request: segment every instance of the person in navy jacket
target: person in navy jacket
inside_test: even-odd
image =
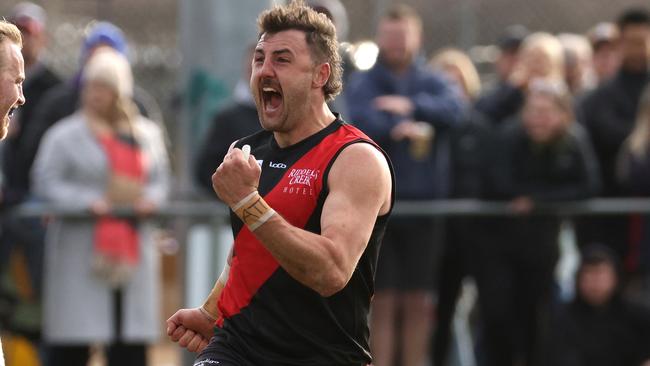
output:
[[[377,35],[377,43],[380,51],[378,61],[370,70],[352,75],[346,91],[349,120],[379,144],[389,155],[395,166],[397,199],[415,201],[447,198],[449,190],[449,131],[462,121],[463,102],[460,92],[449,80],[429,70],[420,55],[422,28],[421,20],[414,10],[403,4],[389,10],[380,20]],[[374,366],[389,365],[398,346],[402,348],[400,365],[420,365],[425,358],[432,323],[430,319],[433,303],[435,245],[433,225],[427,219],[407,218],[395,218],[388,226],[377,269],[377,288],[371,320],[371,347],[375,355]],[[400,306],[403,310],[403,331],[396,331],[394,325]],[[398,334],[406,335],[400,340],[395,340]]]

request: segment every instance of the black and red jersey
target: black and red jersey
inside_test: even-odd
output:
[[[356,366],[370,364],[368,317],[370,302],[374,292],[374,277],[378,254],[388,215],[378,217],[369,242],[349,282],[344,289],[332,296],[325,297],[295,280],[286,272],[236,215],[231,213],[232,228],[235,239],[229,279],[219,298],[218,306],[222,316],[217,322],[216,335],[220,343],[246,358],[253,365],[270,365]],[[321,230],[320,221],[324,202],[328,194],[328,173],[337,156],[345,147],[355,143],[368,143],[378,148],[369,138],[357,129],[338,119],[324,129],[294,145],[284,148],[278,146],[271,132],[262,131],[237,142],[237,148],[247,143],[262,168],[258,191],[273,209],[292,225],[319,234]]]

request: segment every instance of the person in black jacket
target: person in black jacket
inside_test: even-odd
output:
[[[40,219],[23,218],[17,217],[7,210],[26,199],[29,191],[29,175],[30,167],[27,163],[25,131],[33,124],[35,111],[39,108],[43,96],[46,92],[60,83],[59,77],[45,64],[42,56],[46,43],[46,13],[39,5],[23,2],[16,5],[10,12],[9,19],[21,32],[23,43],[22,54],[25,64],[25,80],[23,84],[23,93],[28,102],[15,113],[6,139],[2,145],[1,166],[3,179],[0,195],[0,208],[3,212],[0,218],[1,227],[0,234],[0,273],[5,271],[15,248],[21,248],[28,268],[32,296],[22,299],[32,307],[37,306],[40,300],[43,254],[43,241],[44,229]],[[21,323],[16,317],[10,317],[8,328],[24,335],[34,335],[38,333],[39,324],[33,321]],[[0,289],[0,297],[13,303],[17,300],[12,292]]]
[[[9,20],[20,29],[23,39],[23,47],[22,52],[25,63],[26,79],[23,84],[23,93],[29,102],[19,110],[3,147],[2,162],[3,183],[2,196],[2,206],[11,205],[22,202],[29,190],[29,171],[30,165],[26,163],[28,159],[23,154],[26,149],[25,145],[24,132],[33,122],[35,112],[39,107],[42,98],[47,91],[61,82],[60,78],[43,62],[42,54],[45,49],[47,33],[45,28],[46,24],[46,15],[44,10],[38,5],[31,3],[20,3],[14,7],[10,13]]]
[[[214,116],[212,125],[204,139],[198,152],[195,162],[195,179],[198,186],[204,189],[206,193],[210,193],[214,197],[211,177],[224,158],[232,142],[261,130],[261,126],[253,97],[250,90],[249,81],[251,73],[251,68],[255,45],[251,45],[244,54],[242,60],[243,67],[241,78],[237,83],[233,93],[232,102]]]
[[[616,162],[619,151],[623,142],[632,131],[642,90],[650,79],[650,13],[644,9],[630,9],[622,14],[617,22],[620,32],[620,46],[622,54],[622,66],[617,75],[599,86],[594,92],[585,99],[580,107],[584,125],[592,139],[597,157],[600,163],[604,197],[615,197],[626,194],[616,180]],[[627,255],[630,236],[630,221],[626,216],[608,216],[580,220],[577,230],[579,246],[596,241],[611,246],[622,259]]]
[[[464,104],[457,87],[449,79],[428,69],[419,55],[422,36],[422,19],[414,9],[403,4],[399,4],[387,10],[378,24],[376,35],[379,52],[378,60],[370,70],[352,74],[346,92],[349,120],[365,133],[387,152],[396,168],[396,199],[415,202],[449,197],[449,134],[462,121]],[[430,218],[397,217],[388,224],[377,266],[376,287],[371,316],[371,346],[374,366],[389,366],[396,363],[403,366],[421,365],[426,358],[431,333],[435,280],[440,232],[439,225],[434,225]]]
[[[647,86],[642,96],[635,126],[630,136],[624,143],[619,154],[617,165],[617,176],[625,194],[637,197],[650,197],[650,86]],[[645,290],[650,289],[650,215],[632,215],[637,224],[636,233],[630,242],[632,246],[634,255],[628,256],[629,264],[634,268],[637,276],[631,276],[641,279],[640,283]]]
[[[572,102],[568,89],[563,82],[550,82],[546,80],[534,80],[530,84],[521,118],[506,127],[498,139],[484,188],[488,199],[508,200],[515,217],[484,219],[478,228],[483,239],[474,245],[472,266],[479,293],[479,304],[484,327],[484,344],[488,366],[535,365],[547,365],[542,358],[552,294],[554,268],[558,257],[557,241],[561,220],[554,216],[535,215],[534,210],[537,203],[583,199],[597,194],[599,186],[597,165],[587,136],[578,124],[573,123]]]
[[[620,280],[620,268],[615,254],[605,245],[591,244],[584,247],[580,266],[576,275],[576,297],[572,302],[560,308],[554,323],[554,332],[552,357],[554,366],[646,366],[650,364],[650,310],[638,304],[633,303],[625,299],[621,291]]]
[[[435,72],[443,72],[458,85],[467,104],[464,114],[463,123],[450,132],[450,156],[451,198],[482,198],[483,185],[489,164],[486,152],[490,151],[490,145],[492,132],[485,118],[471,107],[480,92],[481,84],[477,71],[468,55],[457,49],[447,48],[441,50],[434,55],[429,64]],[[452,323],[463,279],[471,273],[470,266],[473,244],[477,240],[481,240],[474,230],[477,218],[469,217],[453,217],[446,220],[444,241],[441,255],[438,286],[438,303],[436,309],[436,325],[432,345],[432,357],[434,365],[446,365],[452,337],[451,332]]]

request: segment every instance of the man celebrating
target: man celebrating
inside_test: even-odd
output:
[[[3,139],[7,134],[9,126],[10,118],[16,109],[20,106],[24,104],[25,100],[22,91],[22,83],[25,78],[23,58],[21,54],[22,41],[20,31],[13,25],[3,20],[0,20],[0,116],[2,120],[0,127],[0,139]],[[0,341],[0,366],[4,366],[4,359],[2,351],[2,346]]]
[[[23,57],[21,53],[22,41],[21,34],[17,27],[3,20],[0,20],[0,115],[2,119],[2,123],[0,127],[0,138],[3,139],[7,135],[10,119],[15,110],[25,102],[22,90],[22,83],[25,78]]]
[[[346,91],[346,99],[350,117],[357,127],[366,133],[386,151],[394,163],[397,180],[396,198],[413,202],[446,198],[449,194],[450,176],[450,140],[452,132],[463,120],[463,101],[457,87],[444,77],[430,71],[421,56],[422,20],[416,10],[404,4],[399,4],[388,9],[378,22],[376,36],[379,53],[377,61],[371,69],[351,75]],[[431,317],[435,304],[435,287],[436,257],[441,243],[435,226],[429,218],[400,217],[392,220],[388,226],[377,267],[376,292],[371,320],[371,347],[374,352],[374,366],[392,365],[396,355],[401,354],[398,364],[405,366],[421,366],[425,361],[433,322]]]
[[[342,121],[325,104],[341,90],[341,68],[335,29],[330,20],[307,7],[299,0],[288,5],[265,11],[258,20],[260,34],[254,55],[251,87],[264,131],[236,142],[212,178],[215,192],[230,208],[235,241],[228,264],[202,308],[178,310],[168,321],[168,336],[191,351],[202,351],[194,365],[365,365],[372,362],[369,349],[367,316],[374,290],[374,272],[381,239],[393,200],[393,178],[388,159],[368,137]]]

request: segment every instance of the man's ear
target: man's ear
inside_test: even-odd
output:
[[[315,88],[322,88],[328,81],[331,74],[331,67],[329,63],[322,63],[316,67],[315,71],[313,75],[312,86]]]

